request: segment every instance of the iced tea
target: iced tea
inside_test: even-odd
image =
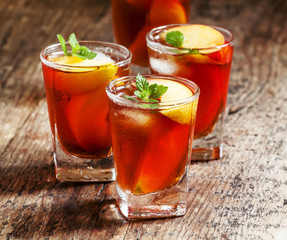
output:
[[[139,199],[143,199],[151,193],[161,192],[166,197],[170,194],[169,189],[183,181],[184,176],[187,174],[187,166],[191,151],[190,144],[192,139],[197,106],[197,100],[199,93],[197,86],[186,80],[179,78],[156,76],[147,76],[149,83],[154,83],[161,84],[168,87],[167,93],[162,96],[159,103],[134,102],[125,96],[132,97],[135,90],[134,77],[127,77],[113,83],[109,84],[108,97],[109,95],[110,122],[113,146],[114,159],[116,172],[116,180],[119,191],[123,195],[131,196],[130,205],[134,204],[132,198]],[[124,199],[128,200],[120,194],[120,198]],[[171,196],[169,204],[173,204]],[[143,200],[142,205],[147,200]]]
[[[111,138],[109,129],[108,110],[108,103],[105,91],[106,85],[114,78],[129,75],[129,53],[127,49],[122,49],[118,47],[111,52],[111,48],[116,48],[112,44],[97,42],[84,42],[82,43],[92,48],[97,55],[93,60],[84,60],[80,58],[72,56],[64,56],[59,44],[54,45],[42,52],[41,58],[50,121],[54,142],[55,156],[57,176],[61,180],[66,180],[65,173],[69,168],[69,163],[65,164],[61,164],[60,155],[59,151],[70,156],[77,157],[75,161],[82,161],[79,159],[101,159],[111,155]],[[123,56],[118,56],[120,51],[124,51]],[[91,171],[96,166],[90,165]],[[83,171],[79,168],[74,171]]]
[[[222,35],[222,39],[221,45],[214,44],[214,47],[186,48],[176,48],[165,42],[161,35],[162,33],[172,29],[178,30],[183,25],[171,25],[154,29],[149,33],[148,40],[148,48],[150,65],[152,73],[166,74],[180,76],[192,80],[198,85],[201,90],[195,126],[194,138],[199,139],[208,136],[213,132],[217,131],[221,131],[224,112],[226,103],[233,51],[232,35],[226,30],[215,27],[211,28],[217,31]],[[209,33],[204,34],[192,32],[187,32],[188,37],[199,38],[201,43],[207,39],[213,37],[208,36]],[[212,147],[211,145],[199,146],[199,148]],[[217,141],[215,144],[220,144],[221,139]],[[214,129],[218,124],[218,130]],[[201,27],[200,25],[195,25]]]
[[[133,55],[132,60],[132,64],[140,66],[148,66],[148,61],[145,37],[148,31],[155,27],[168,24],[179,23],[188,23],[190,0],[112,0],[112,9],[114,33],[116,42],[129,48]]]

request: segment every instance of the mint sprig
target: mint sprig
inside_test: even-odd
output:
[[[172,31],[167,33],[165,39],[166,37],[166,42],[173,46],[173,47],[182,48],[182,45],[184,41],[184,36],[182,32],[178,31]],[[199,53],[199,50],[197,49],[188,49],[188,53],[191,54],[195,54]]]
[[[123,95],[121,96],[127,99],[139,102],[157,103],[159,102],[158,98],[160,97],[167,91],[168,87],[162,85],[154,84],[149,84],[149,83],[146,78],[139,74],[138,74],[136,78],[136,86],[137,90],[135,91],[134,92],[134,98],[133,96]],[[156,104],[146,104],[142,106],[144,107],[154,109],[158,107],[158,105]]]
[[[173,46],[178,48],[182,47],[182,45],[184,41],[184,36],[182,32],[178,31],[171,31],[166,34],[166,39],[167,43],[168,43]]]
[[[138,74],[136,78],[136,83],[137,91],[134,92],[135,97],[136,96],[144,102],[160,102],[156,99],[158,98],[164,94],[167,91],[168,87],[162,85],[154,84],[149,84],[146,78],[139,74]]]
[[[91,59],[95,58],[97,54],[89,49],[89,48],[85,46],[81,46],[78,42],[75,34],[73,33],[69,36],[69,40],[68,41],[72,49],[72,53],[68,53],[65,39],[59,34],[57,34],[58,39],[66,56],[76,56],[82,59]]]
[[[65,40],[60,34],[57,34],[57,37],[61,45],[65,55],[67,56],[70,54],[68,54]]]

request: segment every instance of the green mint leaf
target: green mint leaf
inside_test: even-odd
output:
[[[80,55],[85,56],[87,57],[85,58],[91,59],[95,58],[97,54],[89,49],[89,48],[85,46],[81,46],[79,50],[80,51]]]
[[[154,109],[158,108],[158,104],[143,104],[142,107],[154,110]]]
[[[142,92],[148,90],[149,83],[147,82],[146,78],[145,78],[139,74],[138,74],[136,78],[136,86],[138,90],[138,91]]]
[[[77,53],[78,50],[80,46],[74,33],[72,33],[71,35],[70,33],[69,39],[68,41],[72,48],[72,52],[73,54]]]
[[[143,100],[143,101],[150,102],[149,100],[155,100],[155,99],[160,97],[161,96],[166,92],[168,87],[156,84],[153,84],[149,85],[148,81],[144,77],[139,74],[138,74],[136,78],[136,86],[138,90],[134,92],[134,95]]]
[[[63,51],[66,56],[68,56],[67,50],[66,43],[65,39],[59,34],[57,34],[57,37],[62,47]]]
[[[131,96],[129,96],[125,94],[123,94],[122,97],[127,99],[130,100],[134,101],[138,101],[138,100]]]
[[[97,54],[93,52],[88,48],[84,46],[80,46],[79,48],[78,46],[77,52],[74,53],[74,55],[79,57],[83,59],[91,59],[95,58]]]
[[[182,45],[184,41],[184,35],[179,31],[171,31],[166,34],[166,39],[167,43],[168,43],[173,46],[178,48],[182,47]]]
[[[156,99],[148,99],[147,102],[156,103],[160,102]]]
[[[158,98],[164,94],[167,91],[168,87],[162,85],[154,84],[149,84],[146,78],[138,74],[136,78],[136,85],[137,89],[134,93],[134,95],[140,99],[145,102],[158,102],[157,98]]]
[[[157,85],[156,92],[152,95],[150,96],[155,99],[156,99],[163,95],[167,91],[168,87],[161,85]]]
[[[189,52],[187,53],[192,54],[199,54],[199,50],[197,49],[189,49]]]
[[[96,57],[97,55],[95,52],[91,51],[88,47],[84,46],[80,46],[80,45],[77,40],[76,36],[73,32],[69,37],[69,39],[68,41],[72,49],[72,54],[69,54],[67,51],[66,43],[63,37],[59,34],[57,34],[58,39],[66,56],[70,56],[71,55],[76,56],[82,59],[92,59]]]
[[[137,90],[133,92],[135,97],[126,95],[122,95],[122,97],[133,101],[141,102],[154,103],[152,104],[143,104],[142,107],[151,109],[155,109],[158,108],[158,104],[155,104],[159,102],[158,98],[164,94],[167,91],[168,87],[162,85],[154,84],[149,84],[149,83],[146,78],[139,74],[138,74],[136,78],[136,86]]]
[[[184,41],[184,35],[179,31],[172,31],[166,34],[166,41],[171,45],[178,48],[182,48],[182,45]],[[191,54],[198,54],[200,53],[198,49],[184,49],[185,51],[187,50],[188,52],[186,53]],[[175,50],[176,53],[179,50]]]
[[[136,91],[135,90],[134,95],[141,99],[143,98],[142,93],[140,91]]]
[[[149,96],[148,92],[142,91],[144,92],[136,91],[135,90],[134,95],[140,99],[145,102],[148,102],[149,98]]]
[[[151,84],[151,86],[150,84],[148,88],[149,92],[149,94],[153,99],[154,97],[153,96],[155,95],[157,91],[157,86],[159,85],[155,84]]]

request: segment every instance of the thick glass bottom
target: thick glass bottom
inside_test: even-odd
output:
[[[64,181],[87,182],[100,182],[115,181],[115,173],[112,155],[102,159],[84,158],[79,157],[68,154],[61,149],[59,142],[56,142],[56,145],[54,154],[54,158],[56,177],[59,181]]]
[[[191,161],[209,160],[216,160],[222,158],[223,154],[222,153],[222,146],[213,146],[215,147],[200,148],[196,148],[192,150]]]
[[[203,137],[199,138],[193,140],[192,150],[191,161],[211,160],[215,160],[219,159],[223,157],[222,137],[223,131],[223,126],[224,112],[222,112],[219,116],[219,118],[213,129],[211,133]]]
[[[117,184],[117,189],[118,195],[117,199],[118,205],[122,213],[125,217],[130,219],[143,218],[153,218],[172,217],[181,216],[186,213],[187,204],[186,202],[188,189],[187,188],[187,174],[185,174],[179,183],[178,183],[173,186],[158,192],[148,194],[140,195],[135,195],[129,192],[123,191]]]

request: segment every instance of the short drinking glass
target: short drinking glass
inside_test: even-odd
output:
[[[228,89],[228,85],[233,52],[233,36],[229,31],[219,27],[214,27],[202,25],[184,24],[175,24],[158,27],[151,30],[147,35],[147,42],[150,66],[152,73],[174,75],[186,78],[193,81],[199,86],[201,93],[198,105],[198,111],[195,126],[193,146],[192,160],[199,160],[218,159],[222,157],[222,143],[223,123]],[[167,42],[167,31],[182,31],[185,35],[184,41],[193,46],[209,44],[207,48],[199,47],[190,48],[186,47],[177,47],[173,46]]]
[[[43,50],[40,55],[43,73],[53,143],[56,178],[62,181],[109,181],[114,180],[114,167],[111,150],[111,139],[109,127],[108,112],[108,102],[105,90],[108,83],[115,78],[128,75],[131,55],[128,49],[116,44],[93,41],[79,41],[80,44],[86,46],[98,55],[92,60],[82,60],[78,58],[70,56],[64,56],[61,45],[57,44],[52,45]],[[69,44],[68,51],[71,51]]]
[[[177,216],[184,215],[186,211],[186,202],[188,190],[187,185],[187,179],[189,162],[191,153],[191,142],[192,142],[199,92],[197,85],[190,81],[179,77],[171,77],[159,75],[144,75],[150,83],[155,83],[169,87],[159,102],[155,103],[140,102],[132,100],[131,96],[134,92],[135,88],[135,76],[130,76],[117,79],[109,83],[107,87],[107,92],[109,100],[109,111],[113,150],[116,174],[116,183],[118,196],[117,201],[120,209],[124,216],[128,218],[151,218]]]

